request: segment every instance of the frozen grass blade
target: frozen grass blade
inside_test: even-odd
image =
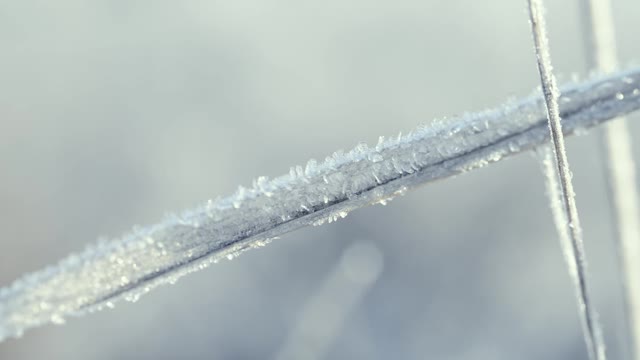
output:
[[[559,92],[552,70],[548,40],[543,12],[542,0],[528,0],[529,15],[535,51],[547,113],[550,134],[555,156],[556,170],[558,175],[560,192],[564,213],[564,219],[554,216],[558,220],[565,220],[558,229],[560,238],[568,236],[571,242],[571,257],[569,263],[569,271],[575,283],[577,294],[578,306],[581,318],[585,340],[590,359],[599,360],[606,359],[604,344],[602,339],[600,326],[597,320],[597,313],[591,301],[587,278],[587,264],[578,212],[575,201],[575,196],[564,142],[559,105]],[[555,176],[547,174],[549,181],[555,181]],[[553,183],[551,187],[556,188]]]
[[[560,181],[558,177],[554,152],[550,147],[544,146],[538,149],[540,159],[542,166],[542,170],[545,177],[545,186],[554,223],[556,227],[560,242],[562,252],[567,263],[569,273],[572,279],[578,277],[576,264],[574,257],[571,238],[566,225],[568,221],[564,208],[562,192],[560,185]]]
[[[494,109],[465,115],[417,129],[406,135],[387,139],[381,138],[375,148],[360,144],[349,153],[337,152],[321,163],[312,160],[304,167],[293,167],[289,174],[270,180],[260,176],[251,188],[240,187],[235,194],[215,201],[210,201],[179,216],[168,217],[158,224],[136,229],[117,240],[99,242],[78,254],[71,255],[57,264],[21,278],[5,288],[0,288],[0,340],[19,335],[27,329],[52,322],[61,323],[67,317],[114,306],[115,302],[123,298],[132,301],[158,285],[175,282],[179,277],[226,258],[232,258],[244,250],[265,245],[271,239],[305,226],[316,225],[342,218],[354,209],[377,203],[382,203],[419,185],[469,171],[549,142],[549,134],[543,100],[537,94],[516,102],[510,102]],[[609,119],[640,108],[640,67],[624,72],[566,87],[560,100],[565,133],[570,134],[595,126]]]
[[[605,165],[607,178],[608,196],[611,207],[615,232],[614,237],[617,245],[621,277],[624,294],[624,320],[627,331],[630,358],[638,360],[640,356],[640,204],[637,187],[635,165],[633,160],[632,143],[626,118],[620,117],[604,126],[600,133],[602,150],[606,157]],[[582,32],[585,38],[586,58],[590,69],[603,73],[609,73],[615,70],[618,64],[615,32],[611,4],[609,0],[581,0],[584,28]]]

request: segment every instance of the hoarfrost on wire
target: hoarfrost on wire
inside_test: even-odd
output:
[[[256,178],[251,188],[240,187],[233,195],[212,201],[178,215],[168,216],[158,224],[146,227],[137,227],[121,238],[109,241],[101,240],[77,254],[72,254],[55,265],[25,276],[0,290],[0,341],[11,336],[19,336],[27,329],[49,323],[63,323],[67,317],[112,307],[119,300],[137,301],[141,296],[160,284],[174,283],[183,275],[204,268],[223,259],[233,259],[245,250],[262,246],[283,234],[305,226],[318,225],[343,218],[354,209],[378,203],[385,204],[390,200],[421,184],[466,172],[548,142],[549,138],[543,100],[537,95],[518,101],[512,101],[495,109],[472,113],[418,128],[408,134],[390,138],[381,137],[374,148],[361,143],[349,152],[338,151],[321,162],[309,161],[305,167],[299,166],[291,168],[289,173],[271,180],[265,177]],[[628,71],[570,86],[565,89],[559,103],[566,133],[577,133],[611,118],[640,109],[640,67]]]
[[[551,174],[546,174],[547,181],[552,183],[547,187],[559,189],[558,194],[562,200],[564,219],[558,215],[554,216],[560,239],[564,246],[567,235],[572,249],[564,251],[568,262],[569,272],[573,277],[579,313],[588,354],[590,360],[606,360],[605,348],[600,324],[597,318],[597,312],[592,301],[587,274],[587,260],[575,197],[570,168],[567,156],[558,101],[559,97],[559,92],[552,69],[550,50],[543,11],[543,0],[527,0],[529,11],[529,16],[538,70],[547,111],[547,116],[552,146],[554,151],[557,178]],[[558,208],[554,204],[557,200],[551,197],[550,201],[554,213]],[[550,167],[545,166],[546,171],[553,171]],[[616,93],[615,98],[621,100],[620,96]],[[554,180],[559,180],[557,184],[553,184]]]

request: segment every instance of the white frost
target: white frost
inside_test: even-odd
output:
[[[559,91],[553,74],[545,21],[543,14],[543,0],[528,0],[531,29],[542,89],[545,100],[549,130],[555,156],[557,178],[551,174],[547,174],[548,181],[552,183],[549,188],[558,188],[563,207],[552,206],[555,211],[562,210],[564,214],[564,220],[558,215],[554,216],[560,237],[565,244],[568,236],[571,247],[570,256],[566,256],[570,252],[566,249],[565,254],[575,287],[576,291],[578,307],[589,358],[593,360],[606,360],[605,347],[601,332],[601,326],[597,318],[597,312],[591,298],[587,273],[587,262],[580,223],[565,145],[559,106]],[[621,94],[617,93],[614,98],[621,100]],[[547,172],[552,171],[550,167],[544,166]],[[557,199],[552,198],[550,203],[554,203]],[[558,186],[554,184],[556,179]]]
[[[234,195],[203,204],[178,216],[169,216],[157,225],[138,228],[118,239],[98,242],[50,267],[22,277],[9,286],[0,289],[0,339],[19,335],[27,329],[52,322],[59,323],[69,316],[112,307],[120,298],[133,301],[160,284],[172,283],[185,274],[201,269],[228,257],[233,258],[247,249],[262,246],[272,239],[298,228],[344,217],[352,210],[371,204],[384,203],[418,185],[468,171],[545,143],[549,140],[543,101],[538,95],[517,102],[511,102],[492,110],[466,114],[447,121],[439,121],[427,127],[420,127],[405,136],[382,138],[374,148],[361,144],[348,153],[337,152],[321,162],[310,161],[305,167],[295,167],[287,174],[274,179],[258,178],[251,188],[240,187]],[[565,133],[573,133],[640,108],[640,68],[565,88],[560,101]],[[616,98],[617,92],[624,95],[622,101]]]

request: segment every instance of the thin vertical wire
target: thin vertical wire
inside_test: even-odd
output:
[[[606,154],[606,176],[609,200],[615,229],[615,241],[617,245],[621,277],[624,294],[624,320],[629,339],[628,343],[630,358],[638,360],[640,355],[640,210],[636,180],[636,174],[630,135],[626,118],[621,117],[614,120],[600,132],[602,152]],[[583,16],[584,36],[587,62],[590,70],[606,73],[614,71],[618,65],[615,30],[610,0],[580,0]]]
[[[542,6],[542,0],[528,0],[529,15],[537,62],[547,112],[549,129],[554,150],[561,198],[566,220],[567,220],[562,229],[558,229],[561,237],[565,230],[571,241],[572,262],[569,263],[569,270],[575,269],[573,278],[576,288],[578,305],[587,349],[590,359],[599,360],[606,359],[603,342],[595,308],[591,301],[586,274],[587,264],[578,212],[575,201],[575,196],[564,141],[559,113],[558,97],[559,93],[552,70],[548,40]],[[548,175],[549,180],[556,178]]]

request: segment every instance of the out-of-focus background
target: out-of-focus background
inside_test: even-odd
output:
[[[325,0],[321,1],[247,0],[222,1],[60,0],[13,0],[0,2],[0,286],[5,286],[22,274],[45,267],[102,236],[115,238],[136,224],[153,224],[167,212],[179,211],[232,191],[259,175],[277,176],[312,158],[321,159],[338,149],[349,149],[361,140],[373,144],[379,135],[394,135],[435,119],[494,106],[511,97],[528,95],[538,83],[524,1]],[[571,282],[566,272],[544,193],[543,177],[535,156],[524,154],[466,175],[427,185],[387,205],[365,208],[334,224],[294,232],[264,248],[181,279],[176,285],[161,287],[135,303],[119,303],[115,309],[72,319],[62,326],[46,326],[0,344],[0,359],[549,359],[586,359]],[[584,228],[593,287],[611,359],[624,356],[624,328],[616,259],[596,133],[569,140],[569,151]],[[562,81],[585,71],[577,1],[547,1],[553,63]],[[640,2],[627,0],[613,2],[622,63],[628,63],[640,55],[636,32]],[[638,138],[640,128],[632,123],[633,135]]]

